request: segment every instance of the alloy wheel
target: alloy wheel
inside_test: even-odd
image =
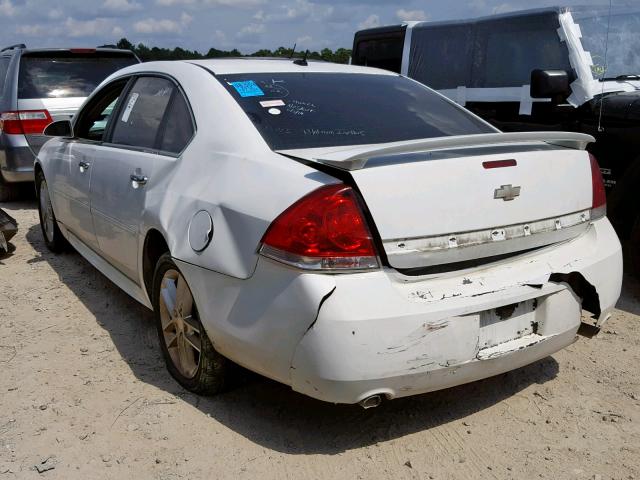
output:
[[[194,378],[199,368],[201,348],[201,329],[190,290],[182,274],[174,269],[168,269],[162,279],[159,299],[163,338],[172,362],[181,375],[189,379]]]

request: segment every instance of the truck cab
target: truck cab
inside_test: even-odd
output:
[[[352,63],[391,70],[419,81],[469,109],[503,131],[561,130],[589,133],[598,139],[589,149],[598,158],[608,192],[609,216],[621,238],[640,238],[640,129],[640,37],[637,33],[640,22],[640,7],[555,7],[524,11],[469,20],[438,22],[412,22],[359,31],[355,34]]]

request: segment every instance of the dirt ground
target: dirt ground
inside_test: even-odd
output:
[[[376,409],[326,404],[294,393],[287,387],[259,377],[251,377],[235,390],[213,398],[198,398],[179,387],[164,369],[150,312],[125,295],[75,252],[52,256],[43,244],[33,199],[1,206],[21,223],[13,254],[0,258],[0,479],[174,479],[257,478],[442,479],[465,478],[640,479],[640,284],[628,277],[617,310],[603,332],[594,339],[582,339],[567,349],[527,367],[486,380],[440,392],[388,402]]]

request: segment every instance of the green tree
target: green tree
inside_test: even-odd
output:
[[[132,50],[142,61],[169,60],[178,60],[212,58],[243,57],[242,53],[238,49],[226,50],[222,50],[211,47],[205,55],[195,50],[190,50],[179,47],[171,48],[149,47],[140,42],[137,46],[125,38],[121,38],[116,45],[119,48]],[[335,51],[326,48],[319,52],[314,51],[306,53],[308,59],[340,63],[347,63],[351,54],[351,50],[340,48]],[[280,46],[274,51],[267,49],[261,49],[248,55],[252,57],[280,57],[287,58],[291,57],[293,52],[291,48]],[[305,55],[305,51],[297,51],[293,56],[296,58],[301,58]]]
[[[125,38],[121,38],[117,43],[117,48],[124,49],[132,50],[132,52],[135,48],[134,45]]]

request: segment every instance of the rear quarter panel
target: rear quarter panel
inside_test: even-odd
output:
[[[182,65],[162,62],[162,70],[171,75],[179,82],[188,97],[197,125],[197,134],[174,166],[155,172],[162,179],[147,192],[143,223],[143,236],[152,228],[163,234],[173,256],[177,259],[244,280],[253,274],[257,261],[260,241],[270,223],[283,211],[301,197],[324,184],[335,182],[333,178],[271,151],[243,111],[210,72],[194,65],[187,69]],[[202,253],[195,252],[189,244],[188,235],[191,218],[200,210],[206,210],[213,219],[214,231],[211,243]],[[145,241],[140,241],[140,260]]]

